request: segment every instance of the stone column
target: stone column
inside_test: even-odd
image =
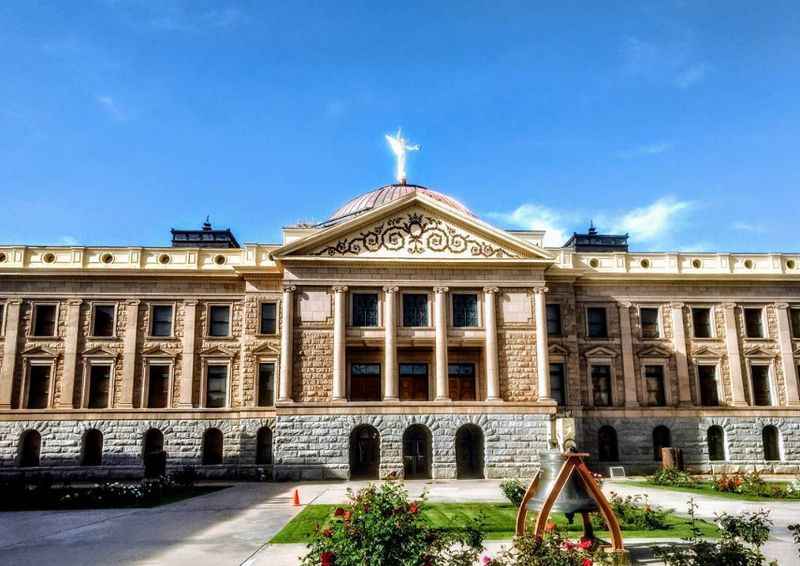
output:
[[[638,382],[635,371],[630,314],[631,303],[619,303],[618,309],[619,313],[622,353],[624,386],[625,394],[625,406],[633,408],[638,407],[639,403],[637,398]]]
[[[384,305],[383,314],[384,336],[384,401],[393,401],[399,399],[399,388],[397,362],[396,335],[397,335],[395,297],[400,288],[388,286],[383,288],[384,292]]]
[[[688,357],[683,313],[684,303],[676,302],[671,304],[671,311],[673,334],[673,347],[675,355],[678,381],[678,404],[682,406],[691,405],[691,388],[689,374]]]
[[[283,288],[283,296],[281,306],[281,352],[279,382],[279,402],[292,402],[292,396],[293,352],[293,316],[294,296],[295,286],[288,286]]]
[[[483,289],[484,293],[484,317],[485,339],[486,376],[487,392],[487,401],[494,401],[501,400],[500,391],[498,360],[497,328],[496,315],[496,295],[500,290],[495,287],[488,287]]]
[[[76,378],[76,372],[78,349],[78,344],[80,332],[80,311],[82,299],[71,299],[67,301],[67,314],[64,347],[64,361],[62,385],[59,401],[56,408],[73,408],[73,400]]]
[[[0,371],[0,409],[10,409],[12,396],[14,375],[15,373],[17,356],[21,299],[9,299],[6,303],[6,321],[4,341],[4,350],[2,364]]]
[[[435,294],[434,309],[435,347],[435,359],[436,365],[435,369],[436,401],[449,401],[448,349],[447,332],[447,318],[446,314],[447,308],[447,287],[437,287],[433,289]]]
[[[120,401],[119,408],[133,408],[134,383],[136,360],[137,342],[140,301],[135,299],[125,301],[126,322],[123,341],[122,376]]]
[[[546,307],[546,294],[548,290],[546,287],[539,287],[534,289],[536,335],[537,369],[538,395],[538,401],[552,402],[549,369],[549,354],[547,324]]]
[[[732,396],[731,405],[736,406],[747,406],[744,384],[744,378],[742,370],[742,363],[739,345],[735,311],[736,305],[732,303],[723,304],[725,325],[725,338],[729,369],[730,372]]]
[[[347,293],[347,286],[333,286],[334,296],[334,324],[333,347],[333,373],[332,396],[333,401],[346,401],[346,335],[347,319],[346,315]]]
[[[778,338],[785,386],[786,398],[786,404],[792,406],[800,405],[800,394],[798,390],[797,368],[795,364],[792,339],[792,334],[789,313],[789,305],[785,303],[780,303],[775,305],[777,314],[778,330]]]
[[[188,300],[184,302],[184,319],[182,345],[181,368],[181,381],[179,395],[178,407],[189,408],[193,406],[192,398],[193,394],[193,384],[195,372],[195,364],[196,330],[197,300]]]

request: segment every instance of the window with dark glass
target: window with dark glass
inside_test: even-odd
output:
[[[800,339],[800,308],[791,308],[790,311],[790,318],[792,330],[792,334],[795,339]]]
[[[692,313],[693,327],[693,333],[695,338],[712,338],[712,332],[711,309],[706,307],[696,307],[691,309]]]
[[[562,331],[561,308],[560,304],[555,304],[551,303],[546,305],[547,325],[548,336],[562,336]]]
[[[653,441],[654,459],[656,461],[662,461],[663,456],[662,453],[662,448],[671,448],[671,433],[670,429],[663,425],[659,425],[653,429],[652,437]]]
[[[94,305],[93,310],[93,321],[92,336],[97,337],[110,337],[114,336],[114,319],[115,309],[114,305]]]
[[[257,433],[256,442],[257,449],[256,452],[256,465],[271,465],[273,460],[272,455],[272,432],[270,428],[265,426],[258,429]]]
[[[379,324],[378,309],[378,295],[375,293],[354,293],[351,295],[352,305],[352,325],[358,327],[377,327]]]
[[[55,336],[56,332],[56,305],[50,304],[36,304],[34,308],[34,336],[48,337]]]
[[[4,335],[4,309],[5,305],[2,303],[0,303],[0,335]]]
[[[642,337],[646,339],[655,339],[660,337],[659,320],[659,312],[658,308],[649,307],[640,309],[640,316],[642,332]]]
[[[453,311],[453,327],[475,327],[479,326],[478,308],[478,298],[476,294],[458,293],[452,295]]]
[[[619,460],[619,455],[617,435],[616,431],[612,426],[604,425],[598,431],[598,446],[599,460],[607,462],[615,462]]]
[[[725,461],[725,438],[723,429],[717,425],[712,425],[707,432],[707,444],[710,461]]]
[[[167,365],[148,365],[148,385],[147,408],[165,408],[168,406],[169,392],[169,377],[170,367]]]
[[[260,363],[258,369],[258,406],[270,407],[274,405],[274,389],[275,367],[275,363]]]
[[[762,442],[764,459],[768,461],[777,461],[781,460],[780,449],[780,437],[778,429],[773,425],[767,425],[762,430]]]
[[[111,365],[93,365],[90,366],[89,377],[89,396],[87,406],[89,408],[108,408],[109,404],[109,389],[111,370]]]
[[[30,365],[29,374],[27,408],[32,409],[44,409],[48,407],[49,399],[51,372],[51,365]]]
[[[759,308],[744,308],[746,337],[751,338],[764,338],[763,309]]]
[[[428,318],[428,294],[417,294],[407,293],[402,295],[403,315],[403,326],[408,327],[423,327],[429,325]]]
[[[593,401],[594,406],[611,406],[612,402],[611,385],[611,368],[607,365],[592,365],[591,370]]]
[[[158,337],[172,337],[173,308],[172,305],[153,305],[152,310],[151,336]]]
[[[81,458],[81,466],[96,466],[101,465],[102,461],[103,437],[102,433],[96,429],[88,429],[84,434],[82,439]]]
[[[211,408],[220,408],[225,407],[226,403],[227,391],[228,369],[227,365],[208,365],[207,370],[206,402],[205,406]]]
[[[718,386],[716,376],[716,366],[710,365],[697,365],[699,387],[700,391],[700,406],[719,406]]]
[[[229,305],[213,305],[209,307],[209,335],[215,337],[226,337],[230,335],[230,312],[231,310]]]
[[[400,400],[406,400],[427,401],[429,397],[428,394],[428,365],[424,363],[401,363],[399,367]]]
[[[474,363],[452,363],[448,365],[449,387],[449,392],[451,399],[455,401],[476,400],[476,391],[475,382],[476,372]]]
[[[753,405],[758,406],[767,406],[772,405],[769,375],[769,366],[765,365],[751,365],[751,376],[753,401]]]
[[[664,406],[666,403],[665,396],[664,373],[664,366],[660,365],[645,365],[645,376],[647,400],[647,404],[651,406]]]
[[[550,374],[550,380],[551,398],[555,400],[558,406],[566,406],[565,373],[565,365],[562,363],[551,363],[549,368]]]
[[[607,326],[606,309],[602,307],[589,307],[587,310],[588,336],[592,338],[606,338],[608,335]]]
[[[277,330],[276,313],[276,303],[271,302],[269,303],[261,303],[260,322],[260,334],[276,334]]]
[[[205,431],[203,438],[202,453],[202,465],[220,465],[223,461],[223,446],[224,440],[223,433],[218,429],[214,428],[210,428]]]
[[[381,366],[377,363],[351,363],[350,382],[350,399],[354,401],[379,401],[381,393],[380,388]]]

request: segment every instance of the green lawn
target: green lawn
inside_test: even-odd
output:
[[[728,492],[722,492],[715,490],[710,482],[706,481],[697,482],[698,487],[680,487],[659,485],[648,480],[646,481],[624,481],[614,482],[631,487],[643,487],[671,491],[675,491],[720,498],[747,501],[775,501],[776,497],[765,497],[754,495],[741,494]],[[783,501],[800,501],[800,498],[784,498],[776,500]],[[774,482],[774,484],[784,486],[788,485],[788,482]]]
[[[510,539],[514,536],[517,508],[509,504],[489,503],[431,503],[424,506],[423,517],[431,526],[439,528],[456,528],[466,526],[473,519],[482,515],[484,534],[488,540]],[[272,539],[270,543],[307,543],[318,524],[323,527],[333,518],[333,512],[339,505],[308,505]],[[634,538],[657,538],[661,537],[680,538],[689,535],[689,520],[671,513],[668,518],[670,528],[656,531],[633,531],[623,530],[624,536]],[[562,514],[555,514],[551,516],[559,526],[577,534],[582,532],[582,523],[578,516],[571,526]],[[699,526],[706,537],[717,537],[717,528],[709,522],[698,521]],[[608,539],[608,532],[598,531],[598,535]]]

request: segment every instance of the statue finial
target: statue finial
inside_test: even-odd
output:
[[[408,145],[406,140],[402,137],[401,129],[398,129],[397,133],[393,136],[386,133],[385,137],[390,147],[396,158],[396,181],[401,184],[406,184],[406,171],[405,167],[407,151],[419,151],[420,145]]]

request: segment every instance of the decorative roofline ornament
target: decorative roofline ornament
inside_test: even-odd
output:
[[[386,133],[385,137],[396,159],[396,172],[395,176],[398,183],[403,185],[407,184],[406,169],[406,152],[411,151],[420,151],[420,145],[408,145],[407,140],[402,137],[401,129],[398,129],[397,133],[393,136]]]

